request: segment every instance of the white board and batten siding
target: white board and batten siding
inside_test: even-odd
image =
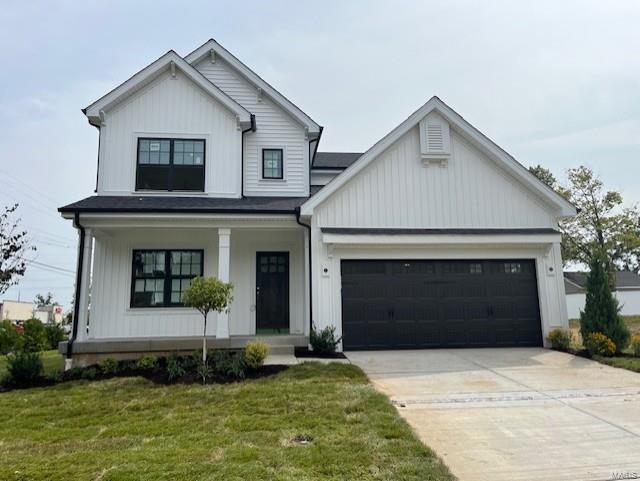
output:
[[[406,134],[355,177],[314,210],[319,225],[325,227],[465,228],[502,228],[557,227],[557,222],[549,207],[531,193],[520,183],[499,169],[494,162],[479,152],[457,134],[452,135],[452,157],[446,166],[433,165],[423,166],[420,157],[420,137],[417,127]]]
[[[309,194],[309,144],[305,137],[304,127],[264,94],[260,98],[256,87],[251,84],[237,73],[227,64],[219,58],[213,63],[207,58],[195,66],[208,79],[249,111],[255,115],[257,131],[244,134],[244,173],[245,195],[266,196],[284,196],[303,197]],[[262,148],[283,148],[283,180],[262,179]]]
[[[567,319],[559,242],[540,245],[523,236],[504,245],[499,242],[474,245],[456,243],[456,239],[446,239],[436,245],[415,243],[410,245],[394,244],[394,236],[386,236],[376,245],[328,245],[322,242],[321,227],[410,228],[557,228],[556,209],[545,201],[451,128],[450,156],[442,164],[425,162],[422,154],[419,128],[416,124],[361,171],[315,208],[312,216],[313,244],[314,299],[323,299],[322,303],[314,303],[314,321],[321,327],[334,324],[341,331],[341,293],[340,261],[346,259],[535,259],[542,324],[544,335],[552,328],[566,325]]]
[[[191,138],[202,138],[206,140],[205,172],[205,194],[218,197],[239,197],[241,177],[240,163],[241,147],[241,134],[237,127],[235,115],[195,84],[178,70],[175,79],[167,72],[106,113],[104,123],[101,127],[99,172],[98,179],[98,194],[111,195],[140,195],[135,189],[137,142],[138,137]]]
[[[190,308],[130,308],[132,264],[132,253],[134,249],[204,249],[204,276],[216,275],[218,271],[218,236],[216,230],[203,229],[155,230],[149,236],[149,231],[135,230],[96,237],[91,297],[91,313],[89,329],[89,339],[111,339],[167,337],[193,337],[202,335],[202,315]],[[255,335],[256,315],[256,251],[287,251],[290,257],[290,332],[295,335],[304,333],[308,320],[305,296],[305,273],[304,234],[300,229],[269,231],[259,230],[231,229],[230,282],[234,283],[234,301],[230,309],[229,322],[231,335]],[[208,321],[207,334],[213,337],[216,332],[216,314],[211,314]]]

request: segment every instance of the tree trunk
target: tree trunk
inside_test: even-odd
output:
[[[207,320],[207,316],[205,313],[204,318],[204,328],[203,335],[202,352],[202,356],[203,364],[205,364],[206,363],[207,355],[206,332]]]

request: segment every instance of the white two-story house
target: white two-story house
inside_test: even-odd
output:
[[[258,336],[283,350],[307,345],[312,327],[336,326],[343,350],[481,346],[541,346],[549,329],[567,326],[558,219],[575,214],[576,209],[435,96],[364,153],[318,153],[323,128],[213,39],[184,57],[171,50],[83,110],[90,123],[100,131],[95,195],[58,209],[80,232],[73,338],[60,348],[76,361],[195,349],[202,329],[201,315],[182,305],[181,295],[195,276],[215,276],[234,284],[234,300],[229,312],[214,316],[207,329],[211,347],[235,348]]]

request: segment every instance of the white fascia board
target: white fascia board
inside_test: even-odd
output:
[[[251,113],[212,83],[197,70],[175,52],[170,51],[140,71],[111,91],[87,107],[83,111],[92,124],[100,125],[100,111],[107,111],[120,102],[150,83],[160,75],[171,68],[172,61],[174,66],[200,87],[237,116],[241,126],[246,127],[251,126]]]
[[[186,56],[185,61],[192,65],[195,65],[210,55],[211,50],[215,51],[215,55],[223,60],[231,66],[247,80],[255,86],[261,88],[263,92],[283,108],[295,119],[307,128],[311,139],[318,138],[321,128],[315,121],[263,79],[217,42],[211,39]]]
[[[311,215],[316,207],[363,169],[384,151],[414,127],[427,115],[434,110],[444,117],[455,130],[475,145],[488,156],[496,161],[515,177],[520,180],[534,192],[558,209],[558,216],[572,216],[576,214],[576,208],[569,202],[538,179],[512,157],[438,98],[434,96],[393,130],[375,144],[350,166],[301,206],[301,212],[305,215]]]
[[[509,234],[501,235],[497,234],[487,235],[428,235],[408,235],[344,234],[334,234],[322,233],[322,242],[326,244],[343,245],[435,245],[461,246],[478,245],[507,245],[538,246],[559,243],[561,239],[560,234],[545,234],[517,235]]]
[[[83,227],[92,229],[113,230],[158,229],[192,229],[229,228],[274,229],[291,229],[298,230],[302,228],[296,223],[295,215],[266,214],[262,215],[242,214],[200,214],[178,213],[170,214],[148,213],[80,213],[80,222]]]

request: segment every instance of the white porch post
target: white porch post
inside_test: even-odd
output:
[[[219,244],[218,267],[218,278],[224,282],[229,282],[230,278],[230,238],[231,230],[228,228],[218,228]],[[219,313],[217,317],[216,338],[229,338],[229,313]]]
[[[73,320],[78,324],[76,339],[81,342],[87,340],[88,336],[87,332],[87,328],[89,320],[89,306],[91,278],[92,257],[93,245],[93,234],[90,229],[85,229],[84,249],[82,270],[80,284],[80,299],[75,299],[79,304],[78,315],[78,319]]]

